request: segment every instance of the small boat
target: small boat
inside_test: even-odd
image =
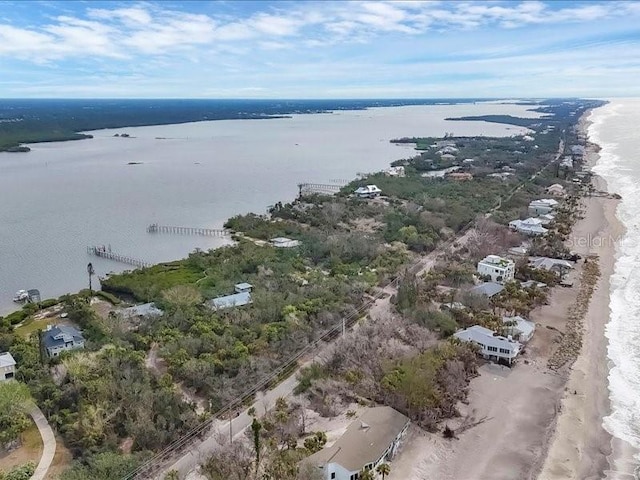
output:
[[[29,295],[27,291],[25,290],[21,290],[17,291],[13,299],[14,302],[23,302],[28,300],[29,299]]]

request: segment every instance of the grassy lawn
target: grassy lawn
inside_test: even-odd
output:
[[[42,441],[38,430],[34,422],[22,435],[22,445],[18,448],[7,453],[6,452],[0,453],[0,471],[7,471],[16,466],[24,464],[31,461],[37,465],[40,459],[42,453],[43,447]]]

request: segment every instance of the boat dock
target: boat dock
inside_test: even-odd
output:
[[[227,229],[213,229],[193,227],[168,226],[156,224],[152,224],[147,227],[147,233],[162,233],[169,234],[192,235],[223,237],[230,236],[233,232]]]
[[[144,261],[127,256],[112,252],[110,247],[108,248],[104,246],[91,246],[87,247],[87,254],[93,255],[111,260],[141,268],[149,267],[153,264]]]

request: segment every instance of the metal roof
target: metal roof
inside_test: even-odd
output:
[[[73,327],[65,325],[61,325],[57,326],[54,326],[50,329],[44,332],[43,338],[43,342],[46,347],[49,348],[63,345],[68,342],[84,342],[84,338],[79,330],[78,330]]]
[[[242,292],[231,295],[224,296],[212,299],[207,302],[207,305],[215,310],[242,306],[252,303],[250,292]]]
[[[0,354],[0,368],[11,367],[16,365],[16,361],[15,360],[9,352],[5,352]]]

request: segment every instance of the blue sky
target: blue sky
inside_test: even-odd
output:
[[[271,98],[352,98],[451,97],[640,96],[640,1],[492,1],[290,2],[244,1],[194,2],[0,1],[0,97]]]

